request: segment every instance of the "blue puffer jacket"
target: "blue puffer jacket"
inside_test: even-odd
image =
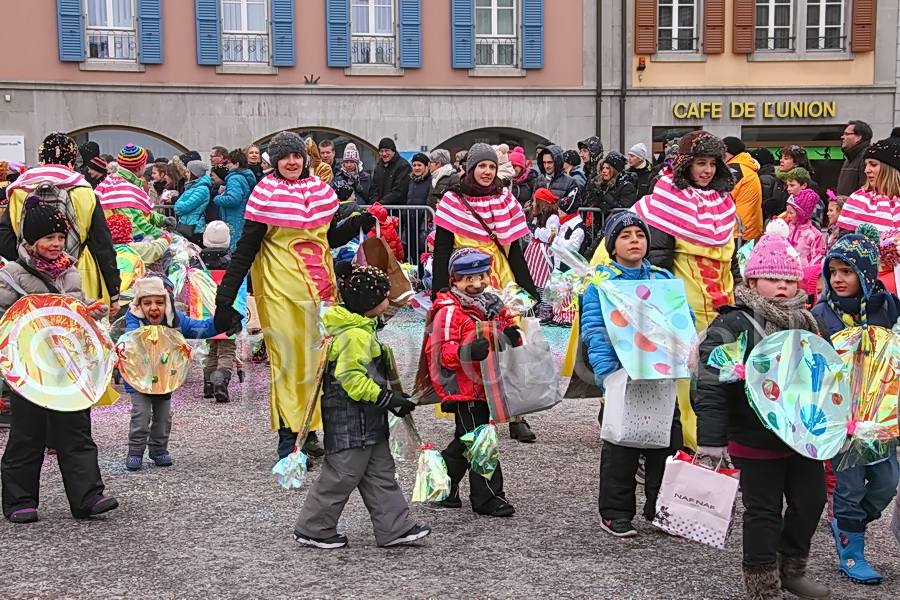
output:
[[[592,368],[597,386],[605,391],[604,380],[608,375],[621,368],[621,364],[609,339],[603,316],[598,289],[594,284],[590,284],[583,295],[582,300],[581,329],[582,340],[587,347],[588,359]],[[615,263],[610,266],[598,266],[597,273],[609,273],[609,280],[629,280],[674,279],[675,277],[667,270],[653,266],[645,259],[642,266],[638,268],[627,268]]]
[[[871,295],[866,304],[867,326],[877,326],[892,329],[900,316],[900,298],[884,289],[879,285],[880,291]],[[837,333],[848,327],[835,312],[828,303],[824,295],[811,310],[813,314],[821,318],[824,322],[829,336],[833,336]]]
[[[252,170],[239,168],[231,170],[226,176],[224,193],[216,196],[214,201],[220,208],[220,218],[232,228],[230,249],[234,252],[238,240],[241,236],[243,228],[246,206],[252,191],[257,182]]]
[[[195,233],[202,231],[206,226],[205,213],[209,201],[211,197],[212,181],[208,174],[189,184],[174,205],[174,212],[178,216],[180,224],[194,226]]]
[[[194,339],[205,339],[213,337],[221,333],[215,329],[214,318],[202,320],[192,319],[179,311],[175,310],[174,324],[164,323],[162,325],[177,329],[185,338]],[[150,324],[146,319],[140,319],[132,313],[130,309],[126,314],[126,324],[125,331],[128,332]],[[127,393],[133,393],[136,391],[125,380],[124,388]]]

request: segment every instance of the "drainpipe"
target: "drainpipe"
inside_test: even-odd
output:
[[[603,100],[602,96],[603,84],[603,60],[602,62],[603,21],[602,14],[603,0],[596,0],[596,30],[597,36],[596,53],[596,135],[601,138],[602,134],[602,116]]]
[[[628,7],[627,0],[621,0],[620,16],[621,18],[621,42],[620,46],[621,72],[621,76],[619,98],[619,147],[621,152],[626,152],[625,143],[625,129],[624,129],[626,113],[627,75],[628,52],[627,33],[627,11]]]

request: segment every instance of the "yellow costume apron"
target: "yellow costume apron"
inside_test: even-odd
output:
[[[296,433],[304,427],[303,418],[308,402],[318,402],[315,397],[317,369],[325,349],[320,343],[320,306],[322,301],[333,302],[335,298],[333,263],[327,240],[328,224],[312,229],[298,229],[270,225],[257,255],[251,267],[255,299],[269,357],[271,373],[270,391],[271,427],[278,430],[281,422]],[[317,405],[310,429],[322,429],[320,410]]]
[[[490,274],[490,285],[498,289],[502,289],[505,285],[516,281],[510,266],[507,260],[500,252],[496,244],[491,241],[485,242],[481,242],[462,236],[458,234],[454,234],[454,249],[466,246],[471,247],[492,257]],[[509,245],[504,245],[504,249],[508,256],[509,249]]]

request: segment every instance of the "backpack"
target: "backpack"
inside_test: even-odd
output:
[[[28,196],[38,196],[43,202],[56,208],[65,218],[69,226],[65,242],[65,252],[77,262],[86,244],[82,242],[74,207],[69,193],[48,182],[39,184]],[[23,206],[19,224],[19,239],[21,240],[24,225],[25,211]]]

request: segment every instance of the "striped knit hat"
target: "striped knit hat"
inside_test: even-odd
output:
[[[138,172],[142,170],[147,161],[147,151],[142,147],[132,144],[128,144],[122,149],[117,158],[117,163],[123,168],[132,171]]]

